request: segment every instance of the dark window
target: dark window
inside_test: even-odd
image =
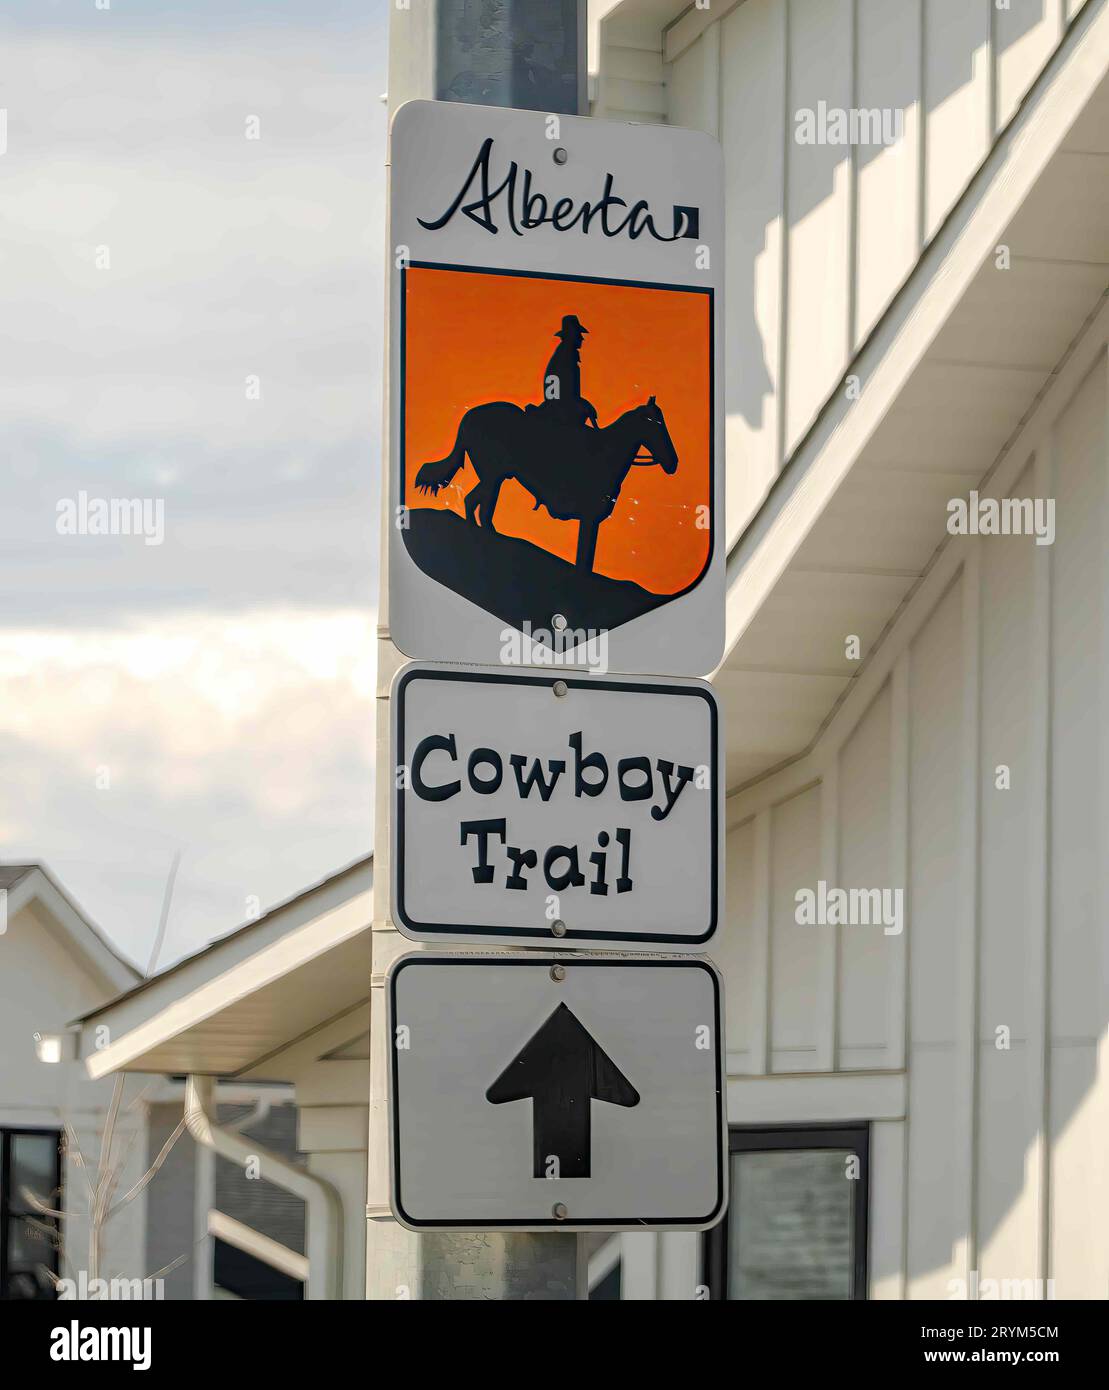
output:
[[[612,1300],[619,1301],[622,1297],[622,1262],[618,1259],[608,1271],[590,1288],[588,1296],[590,1301],[607,1301]]]
[[[864,1125],[730,1129],[729,1136],[730,1191],[728,1212],[705,1237],[705,1280],[712,1298],[736,1301],[777,1300],[836,1301],[867,1298],[867,1215],[869,1199],[868,1149],[869,1129]]]
[[[33,1198],[51,1210],[62,1211],[61,1135],[57,1130],[0,1129],[0,1300],[52,1299],[56,1296],[52,1277],[59,1274],[60,1223],[56,1218],[41,1213]]]
[[[300,1281],[271,1267],[255,1257],[216,1238],[214,1242],[214,1263],[213,1278],[215,1285],[228,1291],[245,1300],[298,1301],[304,1298],[304,1286]]]

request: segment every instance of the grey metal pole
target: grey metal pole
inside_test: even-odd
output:
[[[435,51],[435,97],[440,100],[512,107],[564,114],[583,114],[585,64],[584,41],[585,2],[577,0],[505,0],[491,5],[488,0],[438,0]]]
[[[367,1210],[366,1295],[369,1300],[573,1300],[582,1295],[585,1273],[574,1234],[411,1233],[393,1220],[388,1203],[388,1100],[386,1085],[391,1040],[386,1036],[384,978],[390,962],[410,948],[386,915],[390,852],[389,687],[403,658],[389,637],[387,559],[390,519],[383,504],[376,707],[377,787],[375,802],[375,890],[371,992],[371,1078]],[[422,97],[572,114],[586,109],[585,0],[393,0],[390,29],[388,102],[390,114],[405,101]],[[387,423],[389,382],[386,374],[383,419]],[[383,482],[388,477],[387,438]]]

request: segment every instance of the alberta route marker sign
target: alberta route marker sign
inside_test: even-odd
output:
[[[572,666],[594,666],[597,643],[603,643],[606,670],[704,676],[722,656],[724,578],[721,311],[724,242],[721,156],[717,142],[696,131],[417,100],[398,109],[390,136],[390,627],[394,643],[410,658],[496,665],[521,638]]]
[[[392,689],[393,852],[392,916],[402,933],[418,941],[596,947],[676,952],[705,950],[721,917],[723,782],[717,698],[712,687],[702,681],[413,664],[399,671]]]
[[[725,1138],[721,1041],[722,989],[716,969],[703,960],[617,960],[604,957],[474,956],[415,953],[397,960],[386,979],[391,1047],[390,1132],[392,1207],[399,1221],[412,1229],[704,1229],[718,1219],[726,1201]]]

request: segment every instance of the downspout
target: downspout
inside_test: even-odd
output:
[[[300,1198],[307,1206],[306,1238],[309,1273],[305,1293],[307,1299],[328,1300],[341,1298],[342,1284],[342,1205],[338,1193],[329,1183],[218,1124],[214,1115],[213,1078],[190,1075],[186,1079],[184,1113],[187,1128],[196,1141],[236,1164],[242,1165],[252,1158],[261,1158],[264,1178]]]

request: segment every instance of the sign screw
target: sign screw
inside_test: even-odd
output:
[[[566,617],[560,613],[555,613],[552,619],[552,625],[554,629],[560,632],[564,631],[568,625]]]
[[[569,1215],[568,1208],[564,1203],[558,1202],[553,1205],[552,1210],[552,1215],[556,1221],[563,1221],[567,1219]]]
[[[556,964],[551,967],[549,974],[553,982],[562,982],[566,976],[566,970],[564,966],[560,964]]]
[[[568,691],[568,687],[565,681],[561,680],[557,680],[553,686],[553,692],[556,697],[563,697],[567,695]]]
[[[553,935],[557,937],[565,936],[567,930],[565,922],[561,919],[557,919],[551,922],[551,930]]]
[[[553,152],[553,158],[555,163],[561,165],[567,164],[568,156],[568,151],[563,147],[557,147]]]

